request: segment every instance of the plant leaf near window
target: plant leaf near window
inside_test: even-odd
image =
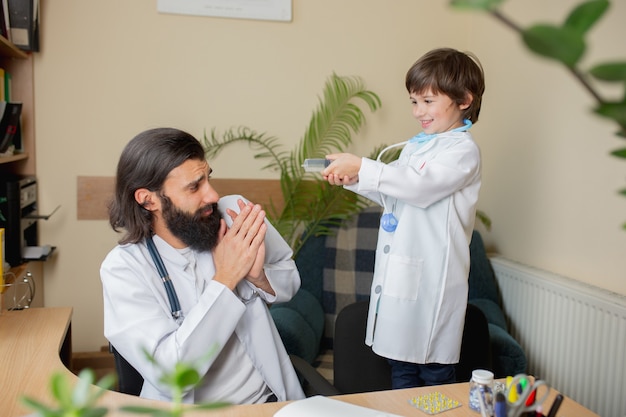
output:
[[[520,27],[498,9],[505,0],[451,0],[449,5],[461,9],[471,9],[486,12],[520,35],[527,48],[534,53],[562,64],[574,77],[579,83],[596,101],[596,107],[592,110],[595,114],[613,121],[617,126],[616,136],[626,139],[626,89],[625,87],[621,97],[615,100],[608,100],[602,97],[591,83],[592,79],[605,82],[618,83],[626,87],[626,60],[622,59],[598,64],[587,70],[580,68],[579,64],[587,49],[586,35],[606,13],[611,3],[607,0],[592,0],[584,2],[575,7],[566,17],[562,24],[536,24],[526,28]],[[626,159],[626,146],[611,152],[611,156]],[[626,187],[618,192],[626,197]],[[626,230],[626,222],[622,226]]]

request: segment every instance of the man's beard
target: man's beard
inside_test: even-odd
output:
[[[167,227],[173,235],[194,250],[199,251],[210,251],[217,245],[220,226],[220,220],[222,216],[217,207],[217,203],[205,206],[197,210],[195,214],[189,214],[175,207],[167,196],[161,195],[160,197],[162,204],[162,214]],[[208,216],[201,214],[210,208],[212,209],[212,213]]]

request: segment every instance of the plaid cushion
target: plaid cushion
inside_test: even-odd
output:
[[[350,219],[343,222],[336,235],[326,237],[323,278],[322,306],[325,312],[325,327],[322,345],[327,348],[331,349],[334,332],[334,324],[337,313],[347,305],[369,298],[374,266],[379,224],[382,208],[376,206],[366,208],[357,215]]]

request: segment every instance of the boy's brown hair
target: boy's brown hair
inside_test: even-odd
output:
[[[406,88],[409,93],[421,94],[430,89],[435,94],[444,94],[448,96],[458,105],[466,103],[468,93],[473,98],[469,107],[463,111],[463,118],[468,119],[475,124],[478,120],[481,107],[482,97],[485,89],[484,74],[483,69],[479,61],[473,54],[461,52],[451,48],[439,48],[427,53],[414,63],[407,73],[405,82]]]

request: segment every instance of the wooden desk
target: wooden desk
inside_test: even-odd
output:
[[[71,355],[71,308],[35,308],[19,311],[4,312],[0,317],[0,409],[3,417],[21,417],[32,412],[21,405],[19,398],[25,395],[33,397],[45,403],[51,403],[48,385],[49,376],[57,370],[77,381],[76,376],[67,369]],[[409,399],[434,391],[438,391],[449,397],[459,400],[463,406],[441,414],[442,417],[481,416],[467,407],[468,383],[441,386],[338,396],[334,398],[354,404],[404,416],[425,417],[429,416],[409,404]],[[266,404],[234,406],[214,411],[188,413],[188,416],[201,416],[238,417],[249,416],[270,417],[287,403],[270,403]],[[168,407],[167,403],[147,400],[110,391],[102,397],[101,405],[108,407],[111,411],[106,417],[129,416],[116,410],[121,406],[135,404]],[[599,416],[570,399],[565,398],[557,416],[599,417]],[[544,405],[548,408],[551,404],[557,392],[553,392]]]
[[[53,371],[59,371],[72,375],[66,366],[70,364],[71,356],[71,308],[32,308],[18,311],[3,311],[0,317],[0,385],[0,408],[2,415],[11,416],[22,416],[30,412],[19,403],[19,397],[25,394],[44,400],[48,400],[48,380]]]

